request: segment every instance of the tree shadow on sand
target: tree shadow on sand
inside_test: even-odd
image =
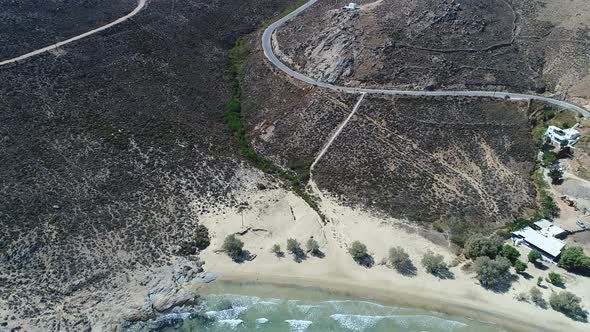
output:
[[[364,267],[369,268],[373,267],[375,263],[374,260],[374,259],[371,255],[367,254],[357,258],[353,258],[358,264]]]
[[[256,258],[257,255],[255,254],[250,253],[248,250],[242,250],[241,254],[239,256],[233,257],[232,256],[232,260],[236,263],[240,264],[244,263],[248,261],[251,261]]]
[[[309,253],[311,256],[319,258],[324,258],[326,254],[319,249],[314,249],[316,250],[310,250]]]
[[[454,273],[447,268],[441,268],[437,270],[432,272],[432,274],[440,279],[448,280],[452,280],[456,278],[455,277]]]
[[[493,284],[485,284],[480,281],[481,286],[488,290],[489,290],[495,293],[499,293],[499,294],[508,292],[511,288],[513,282],[518,280],[518,275],[513,274],[509,274],[511,275],[507,276],[503,279],[499,279]]]
[[[400,266],[396,267],[395,268],[397,272],[404,276],[409,277],[413,277],[417,275],[417,269],[415,265],[410,261],[411,262],[407,262]]]

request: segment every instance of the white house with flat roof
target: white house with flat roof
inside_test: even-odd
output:
[[[539,251],[543,257],[543,259],[552,262],[556,262],[565,246],[564,242],[547,233],[543,235],[541,232],[537,231],[530,227],[526,227],[512,233],[512,238],[515,243],[522,243],[532,249]]]
[[[350,3],[342,8],[345,10],[350,10],[348,11],[358,10],[359,8],[357,4],[355,3]]]
[[[568,232],[550,221],[546,219],[542,219],[534,223],[540,233],[545,236],[551,236],[557,238],[559,238],[566,235]]]
[[[544,136],[550,138],[553,143],[560,144],[564,141],[567,141],[568,145],[573,145],[580,139],[581,135],[579,131],[574,128],[562,129],[558,127],[554,126],[549,126]]]

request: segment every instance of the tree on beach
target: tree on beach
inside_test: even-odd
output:
[[[243,252],[243,248],[244,244],[241,240],[237,238],[235,234],[231,234],[226,237],[223,244],[222,248],[234,261],[239,259],[241,256]]]
[[[507,258],[500,256],[494,259],[484,256],[477,258],[474,265],[477,278],[483,287],[496,290],[505,290],[509,285],[511,276],[510,271],[511,263]]]
[[[302,249],[300,244],[297,240],[290,238],[287,241],[287,251],[291,253],[294,257],[296,262],[301,262],[305,257],[305,253]]]
[[[349,252],[354,260],[359,264],[366,267],[371,267],[373,264],[373,258],[369,254],[367,248],[364,244],[359,241],[354,241],[349,249]]]
[[[514,265],[520,256],[520,252],[515,248],[514,247],[507,244],[503,246],[502,252],[502,256],[506,258]]]
[[[323,254],[320,250],[320,247],[317,241],[312,237],[310,237],[307,241],[306,246],[309,252],[314,256],[319,257],[323,256]]]
[[[279,244],[274,244],[271,248],[270,252],[275,254],[277,257],[281,257],[284,256],[284,253],[283,253]]]
[[[543,297],[541,292],[538,288],[533,286],[529,291],[530,295],[531,302],[535,304],[535,305],[544,309],[548,308],[547,307],[547,303],[545,299]]]
[[[502,246],[504,241],[498,236],[487,237],[480,235],[474,235],[466,242],[464,253],[467,258],[475,259],[476,257],[486,256],[490,258],[494,258],[502,252]]]
[[[542,257],[539,251],[535,250],[531,250],[527,255],[528,261],[534,264],[537,264],[540,259],[542,259]]]
[[[562,291],[558,293],[554,293],[550,296],[549,303],[554,310],[558,311],[575,320],[583,321],[587,321],[587,312],[582,308],[581,303],[581,298],[570,292],[566,291]]]
[[[429,250],[423,255],[421,262],[426,271],[432,274],[441,277],[439,278],[449,279],[453,277],[452,273],[449,271],[447,263],[444,261],[444,257],[439,254],[435,254],[433,251]]]
[[[199,250],[203,250],[207,248],[210,244],[210,237],[208,231],[208,230],[204,225],[198,224],[195,230],[194,237],[194,241],[196,246]]]
[[[389,249],[389,260],[391,265],[400,273],[404,275],[416,275],[416,268],[413,264],[409,256],[404,249],[398,246],[399,247],[395,247]]]
[[[564,285],[563,279],[562,278],[560,274],[553,272],[549,272],[548,276],[546,281],[556,286],[561,287]]]
[[[517,260],[514,265],[515,269],[516,272],[520,274],[527,270],[527,264],[521,261],[522,260]]]
[[[590,257],[586,256],[582,248],[577,246],[572,246],[567,248],[562,252],[560,260],[558,266],[570,271],[587,273],[590,272]]]

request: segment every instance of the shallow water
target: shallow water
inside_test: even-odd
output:
[[[476,321],[466,318],[419,309],[388,306],[315,289],[253,284],[240,284],[217,282],[204,293],[202,306],[192,309],[192,315],[188,307],[184,313],[179,311],[171,316],[176,318],[168,321],[172,326],[165,327],[157,324],[132,326],[128,331],[147,331],[156,328],[161,331],[205,331],[209,332],[226,331],[291,331],[295,332],[359,331],[373,332],[388,331],[404,332],[409,331],[482,331],[504,331],[496,325]]]

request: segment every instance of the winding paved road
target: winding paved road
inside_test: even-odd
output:
[[[0,62],[0,66],[16,63],[57,48],[78,40],[79,40],[117,25],[131,18],[140,12],[145,6],[147,0],[138,0],[138,5],[133,11],[126,15],[112,22],[100,27],[71,38],[28,53],[11,59],[5,60]]]
[[[288,75],[296,79],[312,85],[341,92],[352,93],[382,94],[393,95],[428,96],[455,96],[478,97],[507,98],[521,100],[536,100],[544,102],[575,111],[579,112],[585,117],[590,117],[590,112],[578,106],[562,101],[541,96],[516,93],[489,91],[415,91],[388,89],[377,89],[346,87],[317,81],[305,75],[291,69],[277,58],[273,51],[272,44],[272,37],[276,29],[317,2],[319,0],[310,0],[299,8],[272,24],[264,31],[262,38],[262,43],[265,56],[279,69]]]

